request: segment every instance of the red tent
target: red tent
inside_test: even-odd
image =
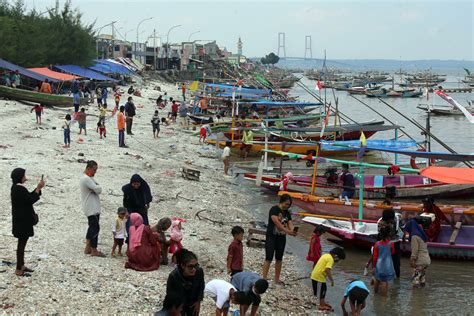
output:
[[[474,184],[474,169],[466,168],[455,168],[441,167],[431,166],[420,171],[420,173],[423,176],[440,182],[452,184]]]
[[[29,70],[34,72],[45,76],[54,78],[60,81],[70,81],[81,78],[81,77],[76,76],[59,72],[54,71],[45,67],[43,68],[29,68]]]

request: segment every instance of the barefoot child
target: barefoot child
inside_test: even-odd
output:
[[[317,298],[318,283],[321,283],[320,294],[319,298],[320,300],[319,306],[319,310],[326,311],[332,311],[333,307],[325,302],[325,298],[327,289],[326,280],[327,279],[331,282],[331,286],[334,286],[334,282],[332,274],[332,270],[334,263],[337,263],[340,259],[345,260],[345,253],[343,249],[339,247],[335,247],[327,254],[322,255],[315,266],[311,274],[312,285],[314,294]]]
[[[117,245],[118,247],[118,256],[122,256],[122,248],[124,241],[124,240],[127,236],[126,235],[127,209],[123,207],[119,207],[117,213],[118,215],[112,227],[112,230],[114,238],[114,243],[112,249],[111,256],[115,258],[115,252]]]
[[[224,147],[223,152],[221,158],[224,164],[224,174],[227,175],[228,175],[229,166],[230,162],[230,149],[232,142],[228,141],[226,143],[225,149]]]
[[[36,104],[31,110],[31,112],[35,112],[36,119],[36,123],[40,125],[41,125],[41,116],[43,112],[43,108],[40,104]]]
[[[151,120],[153,130],[153,134],[154,138],[158,138],[159,137],[160,127],[160,121],[159,114],[158,110],[155,110],[154,114]]]
[[[370,292],[364,282],[359,280],[352,280],[347,287],[345,291],[344,296],[341,302],[341,306],[344,316],[349,315],[344,307],[348,297],[350,303],[351,311],[353,316],[361,316],[361,310],[365,308],[365,301],[368,296]]]
[[[104,138],[102,137],[106,138],[106,132],[105,119],[100,119],[98,123],[98,127],[100,136],[100,139]]]
[[[65,116],[65,120],[63,125],[64,141],[64,148],[69,148],[70,146],[70,132],[71,120],[71,116],[72,115],[68,114]]]
[[[321,248],[320,237],[324,232],[325,230],[323,226],[316,226],[314,230],[310,242],[310,244],[308,252],[306,259],[308,261],[313,262],[313,269],[316,264],[321,256]]]
[[[395,252],[394,248],[394,244],[390,240],[390,231],[388,227],[380,230],[380,236],[381,240],[376,242],[374,246],[373,261],[373,265],[375,268],[375,275],[374,292],[378,293],[380,287],[382,288],[380,293],[384,296],[387,296],[388,288],[388,282],[395,279],[395,271],[392,258],[392,254]]]
[[[230,244],[228,248],[227,263],[227,273],[232,276],[235,274],[243,271],[243,246],[242,242],[244,234],[244,229],[239,226],[234,226],[231,231],[232,237],[233,235],[233,240],[231,244]]]

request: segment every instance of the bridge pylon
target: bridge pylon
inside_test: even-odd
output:
[[[277,55],[281,58],[286,58],[286,54],[285,39],[285,33],[283,32],[279,32],[278,35],[278,48]],[[282,51],[283,55],[280,54],[280,50]]]
[[[312,40],[311,35],[306,35],[305,38],[305,49],[304,58],[307,59],[312,59]]]

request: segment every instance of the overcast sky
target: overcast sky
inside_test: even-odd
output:
[[[191,39],[215,39],[219,45],[223,46],[236,53],[236,45],[239,35],[242,39],[244,55],[252,57],[278,51],[278,32],[286,32],[286,55],[290,57],[303,57],[305,52],[305,35],[312,35],[312,56],[321,59],[325,48],[329,59],[400,59],[404,60],[421,59],[455,59],[474,60],[474,0],[416,1],[400,1],[385,0],[363,1],[350,0],[272,1],[224,0],[220,1],[142,0],[72,0],[73,7],[78,7],[83,14],[85,22],[91,23],[95,21],[98,28],[117,19],[117,29],[124,37],[127,30],[127,40],[135,40],[137,24],[144,18],[153,17],[153,20],[143,22],[140,27],[140,41],[144,41],[156,28],[157,34],[164,35],[164,41],[169,27],[179,24],[182,26],[170,32],[170,42],[186,41],[191,33],[198,31]],[[41,12],[55,5],[55,0],[24,0],[29,9],[34,7]],[[110,33],[110,27],[103,29],[103,33]],[[61,7],[65,0],[60,0]]]

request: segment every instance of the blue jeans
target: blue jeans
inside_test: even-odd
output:
[[[119,147],[124,147],[125,145],[124,138],[125,140],[124,129],[120,129],[122,130],[119,130]]]
[[[346,197],[350,199],[353,198],[355,191],[350,191],[344,190],[342,193],[342,198],[345,198]]]
[[[64,129],[64,141],[65,145],[66,145],[70,144],[71,140],[70,142],[70,129]]]

